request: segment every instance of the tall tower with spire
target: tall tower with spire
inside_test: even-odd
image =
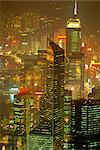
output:
[[[70,52],[80,52],[81,40],[81,23],[79,18],[78,17],[78,4],[77,0],[75,0],[73,13],[73,17],[68,20],[67,23],[67,51]]]
[[[78,17],[78,1],[76,0],[74,0],[74,6],[73,13],[73,17],[71,18],[67,21],[66,30],[66,48],[67,52],[66,53],[68,54],[66,60],[66,83],[65,88],[72,91],[72,99],[78,99],[83,97],[84,81],[84,56],[82,52],[81,51],[81,23],[79,18]]]

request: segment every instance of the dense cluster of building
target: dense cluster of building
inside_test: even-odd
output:
[[[12,21],[6,20],[8,21],[5,28],[3,27],[5,30],[2,35],[6,41],[1,42],[0,64],[1,68],[1,74],[0,78],[2,79],[0,85],[1,88],[0,93],[1,98],[0,103],[2,103],[2,99],[8,99],[7,104],[10,98],[9,113],[0,117],[3,120],[0,123],[0,134],[2,135],[0,141],[0,145],[5,145],[7,150],[16,150],[14,149],[23,150],[69,150],[73,149],[77,150],[90,149],[100,149],[100,110],[99,77],[95,86],[92,90],[90,94],[88,92],[93,85],[91,81],[89,69],[88,70],[88,74],[85,69],[85,66],[93,65],[99,69],[100,65],[99,63],[91,63],[89,59],[86,65],[87,57],[84,52],[85,46],[82,42],[81,27],[81,23],[77,15],[77,4],[75,0],[74,16],[67,21],[66,28],[66,34],[67,38],[66,43],[66,50],[64,47],[63,38],[57,43],[53,42],[53,40],[49,39],[47,33],[45,29],[40,32],[45,32],[45,35],[38,37],[36,34],[38,33],[36,27],[40,30],[47,22],[46,18],[41,18],[41,17],[31,13],[23,14],[24,17],[14,17]],[[35,42],[35,38],[41,38],[42,42],[40,44],[40,47],[36,47]],[[7,87],[5,86],[4,81],[6,82],[11,77],[12,84]],[[85,90],[86,83],[91,84],[90,88]],[[38,26],[39,22],[44,24],[42,26]],[[51,33],[51,26],[48,31]],[[97,57],[96,61],[100,59]],[[34,29],[32,24],[34,23]],[[5,36],[7,32],[6,39]],[[42,43],[45,45],[43,47]],[[12,51],[11,53],[10,48]]]

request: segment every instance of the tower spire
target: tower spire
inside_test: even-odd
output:
[[[77,8],[78,10],[77,5],[77,0],[74,0],[74,16],[77,16],[77,10],[78,12]]]

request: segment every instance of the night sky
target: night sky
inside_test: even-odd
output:
[[[5,14],[9,15],[12,14],[18,15],[23,12],[21,11],[27,10],[31,10],[33,12],[39,13],[43,15],[50,15],[49,13],[49,9],[52,5],[52,13],[55,14],[59,15],[62,21],[62,23],[65,23],[68,18],[72,17],[73,10],[74,0],[70,0],[60,1],[62,0],[55,1],[51,1],[51,2],[46,0],[44,1],[33,1],[35,0],[27,1],[18,1],[20,0],[14,1],[8,1],[2,0],[1,3],[1,11],[4,15]],[[91,32],[95,33],[93,34],[99,34],[100,36],[100,32],[97,31],[100,31],[100,1],[94,0],[79,0],[78,3],[78,15],[81,20],[83,28],[85,28]],[[57,8],[61,7],[61,10],[55,11],[54,9],[53,11],[53,7],[55,7],[55,3],[56,1],[56,6]]]

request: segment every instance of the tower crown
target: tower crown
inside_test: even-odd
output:
[[[81,24],[79,19],[77,18],[70,18],[67,22],[67,28],[76,28],[74,29],[78,28],[81,28]]]

